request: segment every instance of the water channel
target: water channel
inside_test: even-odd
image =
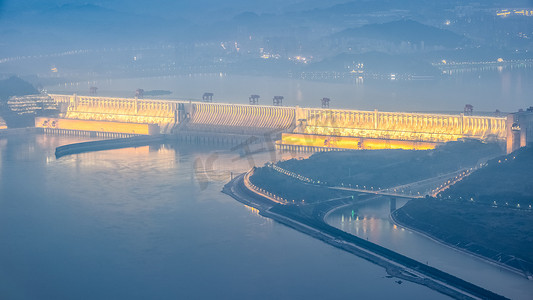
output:
[[[343,207],[331,212],[326,219],[327,223],[342,230],[358,236],[365,239],[437,268],[488,289],[512,299],[530,299],[533,294],[533,281],[528,280],[521,274],[517,274],[473,256],[444,245],[414,231],[397,226],[390,220],[390,206],[388,198],[378,198],[378,199],[359,205]],[[404,205],[407,201],[396,199],[397,208]]]

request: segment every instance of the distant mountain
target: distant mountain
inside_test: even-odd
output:
[[[11,77],[0,81],[0,117],[4,119],[6,124],[10,128],[25,127],[32,126],[33,122],[33,116],[27,115],[22,116],[11,110],[8,105],[8,101],[10,97],[15,96],[21,96],[35,94],[39,93],[38,90],[29,83],[15,76]]]
[[[327,59],[333,67],[318,63],[309,68],[343,70],[355,61],[365,63],[365,70],[375,69],[379,72],[403,72],[426,74],[432,71],[426,62],[446,59],[478,57],[480,47],[498,50],[497,54],[488,52],[482,57],[509,57],[509,53],[533,53],[528,29],[532,18],[502,20],[493,16],[496,7],[503,7],[504,0],[488,0],[481,3],[470,0],[433,1],[429,0],[334,0],[330,1],[310,0],[274,0],[267,2],[240,0],[223,1],[213,0],[155,0],[149,3],[138,0],[89,1],[85,0],[50,0],[0,1],[0,58],[3,74],[36,72],[47,73],[54,66],[63,71],[75,70],[79,75],[86,71],[106,73],[111,69],[118,75],[130,69],[168,71],[192,65],[199,69],[220,70],[221,66],[235,69],[264,71],[264,64],[271,70],[307,68],[308,64],[295,65],[289,58],[296,56],[312,57],[311,61]],[[259,59],[263,55],[275,55],[286,62]],[[511,0],[506,8],[516,7],[528,0]]]
[[[504,7],[508,8],[515,7],[531,7],[531,0],[489,0],[485,1],[467,0],[448,0],[444,1],[424,0],[406,0],[402,1],[392,0],[357,0],[353,1],[347,1],[344,3],[336,4],[321,10],[322,12],[333,13],[351,14],[356,13],[360,14],[380,12],[394,10],[408,10],[412,11],[431,10],[437,13],[445,9],[452,9],[458,6],[466,7],[471,6],[490,8],[497,7]]]
[[[11,8],[7,7],[0,19],[0,28],[2,28],[3,37],[0,46],[9,50],[2,49],[0,51],[5,56],[12,56],[17,55],[8,49],[19,47],[23,55],[28,54],[26,49],[33,48],[37,43],[40,51],[49,48],[69,49],[84,48],[96,48],[115,47],[122,44],[137,45],[145,45],[155,42],[173,40],[177,32],[187,27],[189,23],[178,17],[169,20],[160,17],[149,15],[139,8],[134,14],[118,9],[110,8],[102,4],[94,4],[70,2],[62,5],[40,5]]]
[[[361,27],[344,30],[332,36],[332,38],[339,39],[356,39],[381,40],[395,43],[408,42],[414,44],[419,44],[423,42],[426,45],[432,45],[448,47],[456,47],[466,40],[465,38],[450,31],[441,29],[431,26],[425,25],[413,20],[402,20],[379,24],[375,24],[365,25]]]
[[[0,80],[0,105],[6,103],[8,99],[12,96],[21,96],[35,94],[39,93],[37,89],[31,84],[15,76],[13,76],[7,79]]]

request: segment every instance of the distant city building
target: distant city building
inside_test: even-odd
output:
[[[57,104],[52,98],[47,95],[37,94],[39,95],[30,95],[18,97],[16,96],[11,97],[8,101],[8,105],[11,111],[13,111],[20,115],[29,114],[37,114],[44,111],[51,110],[57,110],[58,108]]]
[[[500,17],[517,16],[533,16],[533,10],[531,9],[515,9],[511,10],[507,9],[502,9],[504,10],[500,10],[496,11],[496,15]]]

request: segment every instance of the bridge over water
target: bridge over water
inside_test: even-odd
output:
[[[50,130],[76,130],[80,128],[87,131],[127,134],[152,134],[156,132],[168,134],[196,134],[214,137],[226,135],[257,136],[266,137],[270,140],[276,140],[276,147],[283,150],[317,151],[351,149],[375,149],[392,148],[415,149],[429,149],[440,143],[465,138],[471,138],[489,141],[505,141],[507,135],[506,118],[477,116],[395,112],[328,109],[196,102],[181,100],[166,100],[50,94],[61,110],[60,118],[54,119],[38,118],[36,126]],[[115,126],[115,124],[131,124],[131,129],[126,126]],[[100,122],[93,127],[90,131],[92,122]]]

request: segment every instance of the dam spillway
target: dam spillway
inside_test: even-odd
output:
[[[412,149],[429,149],[440,143],[466,138],[471,138],[486,141],[506,141],[506,117],[496,117],[418,113],[351,110],[272,106],[197,102],[182,100],[166,100],[86,96],[49,94],[61,111],[59,119],[141,124],[157,126],[159,130],[149,129],[151,135],[155,132],[164,134],[195,133],[214,136],[228,134],[234,135],[267,136],[276,142],[276,146],[280,149],[315,151],[346,149],[378,149],[389,148]],[[61,123],[50,120],[38,120],[37,127],[49,128],[52,123],[59,127]],[[93,130],[99,131],[96,125]]]

